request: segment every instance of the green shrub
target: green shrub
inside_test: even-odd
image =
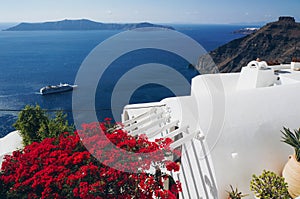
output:
[[[40,134],[41,142],[44,138],[51,137],[58,137],[61,133],[66,132],[73,132],[75,128],[74,127],[73,125],[69,125],[69,124],[66,118],[67,118],[67,114],[65,114],[61,111],[58,111],[55,113],[55,117],[52,119],[50,118],[48,123],[47,126],[42,126],[39,131],[39,136]],[[49,133],[44,133],[47,132]]]
[[[49,126],[47,125],[49,121],[48,117],[46,115],[45,111],[41,109],[41,107],[37,105],[35,106],[26,105],[26,107],[19,113],[18,118],[16,122],[13,126],[20,131],[20,133],[23,139],[23,143],[24,145],[28,145],[32,143],[33,142],[37,142],[41,141],[39,134],[39,131],[43,125],[45,127]],[[44,128],[45,132],[49,130]]]
[[[284,180],[284,178],[279,176],[273,172],[264,170],[262,174],[259,176],[253,175],[250,183],[250,187],[251,191],[255,192],[255,196],[262,199],[290,199],[290,197],[288,193],[287,184]]]
[[[231,186],[233,185],[230,185],[230,189],[232,190],[228,191],[227,190],[228,195],[228,199],[241,199],[246,196],[248,195],[244,194],[243,196],[242,192],[238,191],[238,190],[236,187],[235,189]]]
[[[26,146],[34,142],[40,142],[44,139],[48,137],[58,137],[60,133],[67,132],[73,132],[74,127],[69,125],[66,119],[67,115],[62,113],[61,111],[57,112],[54,118],[52,118],[48,115],[47,115],[45,110],[41,109],[40,105],[32,106],[28,105],[19,113],[18,118],[14,126],[18,130],[19,130],[21,135],[23,139],[23,144]]]

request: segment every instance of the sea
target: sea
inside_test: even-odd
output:
[[[47,85],[56,85],[60,83],[66,83],[73,84],[80,67],[85,59],[95,47],[109,38],[120,33],[122,31],[8,31],[0,31],[0,138],[5,136],[14,129],[12,125],[16,120],[19,112],[27,105],[39,105],[51,115],[58,110],[64,111],[68,116],[69,123],[73,123],[72,96],[72,92],[61,93],[43,96],[39,94],[39,89]],[[102,121],[106,116],[112,118],[112,109],[116,109],[117,113],[121,114],[123,107],[111,107],[111,102],[112,92],[116,84],[121,77],[123,73],[139,65],[155,62],[170,66],[177,70],[190,82],[194,76],[199,75],[198,71],[191,67],[187,61],[171,53],[153,49],[142,49],[123,55],[112,63],[108,70],[106,70],[103,77],[99,82],[95,96],[95,109],[97,113],[98,121]],[[236,25],[190,25],[186,24],[178,25],[171,24],[176,30],[190,37],[200,44],[208,52],[232,40],[242,37],[246,35],[233,34],[233,31],[250,26]],[[176,96],[170,89],[158,84],[148,83],[136,89],[130,98],[129,103],[142,103],[159,101],[167,97]],[[133,80],[139,82],[146,78],[155,78],[155,74],[148,73],[140,76],[135,76]],[[180,95],[189,95],[189,88],[181,91]],[[0,24],[0,29],[8,28],[8,24]],[[79,84],[73,92],[80,88]],[[112,51],[115,49],[107,49],[107,51]]]

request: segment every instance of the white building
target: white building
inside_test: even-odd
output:
[[[201,198],[205,199],[218,198],[226,198],[226,190],[229,190],[229,185],[236,187],[245,194],[250,194],[249,199],[253,196],[249,188],[252,174],[260,174],[264,169],[273,171],[280,174],[289,155],[293,153],[292,148],[281,141],[281,131],[283,126],[293,129],[300,128],[300,108],[299,104],[300,94],[300,74],[298,70],[300,63],[294,63],[286,65],[269,66],[264,62],[252,61],[238,73],[201,75],[192,79],[191,96],[168,98],[156,103],[152,103],[128,105],[124,108],[122,118],[128,131],[132,134],[146,133],[151,138],[166,136],[173,137],[181,133],[182,139],[177,137],[171,147],[182,146],[181,168],[180,172],[172,174],[173,178],[181,180],[183,191],[180,198],[191,199]]]

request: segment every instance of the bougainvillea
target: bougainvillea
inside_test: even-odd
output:
[[[154,142],[150,142],[145,135],[137,136],[131,136],[121,128],[116,129],[110,122],[110,119],[103,123],[98,123],[84,124],[81,131],[70,133],[63,133],[57,138],[47,138],[39,143],[35,142],[27,146],[22,150],[13,152],[13,154],[6,156],[1,168],[0,181],[4,190],[3,193],[9,198],[86,198],[90,199],[97,198],[118,198],[122,199],[137,198],[177,198],[176,196],[181,189],[179,182],[173,183],[169,190],[165,190],[162,182],[168,175],[157,176],[157,173],[145,172],[154,164],[158,170],[165,165],[168,170],[179,171],[179,164],[169,161],[165,161],[165,155],[171,153],[169,146],[172,140],[168,138],[164,139],[159,139]],[[121,171],[105,165],[120,159],[112,150],[106,150],[107,141],[96,139],[100,129],[103,131],[108,139],[118,147],[127,151],[138,153],[143,153],[156,152],[155,161],[144,161],[141,170],[131,173]],[[89,152],[82,143],[82,140],[88,141],[92,143]],[[92,154],[104,156],[106,163],[97,160]],[[135,166],[130,164],[126,166]]]

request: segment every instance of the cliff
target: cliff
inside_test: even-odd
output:
[[[239,39],[234,40],[214,50],[209,53],[215,63],[218,67],[220,72],[236,72],[241,70],[241,67],[245,66],[249,61],[259,58],[262,60],[266,60],[269,64],[276,63],[290,63],[293,57],[300,57],[300,23],[297,23],[293,17],[280,17],[278,21],[267,24],[261,28],[256,32]]]
[[[95,22],[90,20],[84,19],[80,19],[82,20],[65,20],[53,22],[35,23],[21,23],[17,25],[7,29],[4,31],[36,31],[47,30],[45,31],[54,30],[60,31],[79,30],[128,30],[138,28],[143,28],[148,27],[159,28],[174,29],[173,27],[148,23],[149,22],[137,23],[127,23],[123,24],[113,23],[105,23]]]

